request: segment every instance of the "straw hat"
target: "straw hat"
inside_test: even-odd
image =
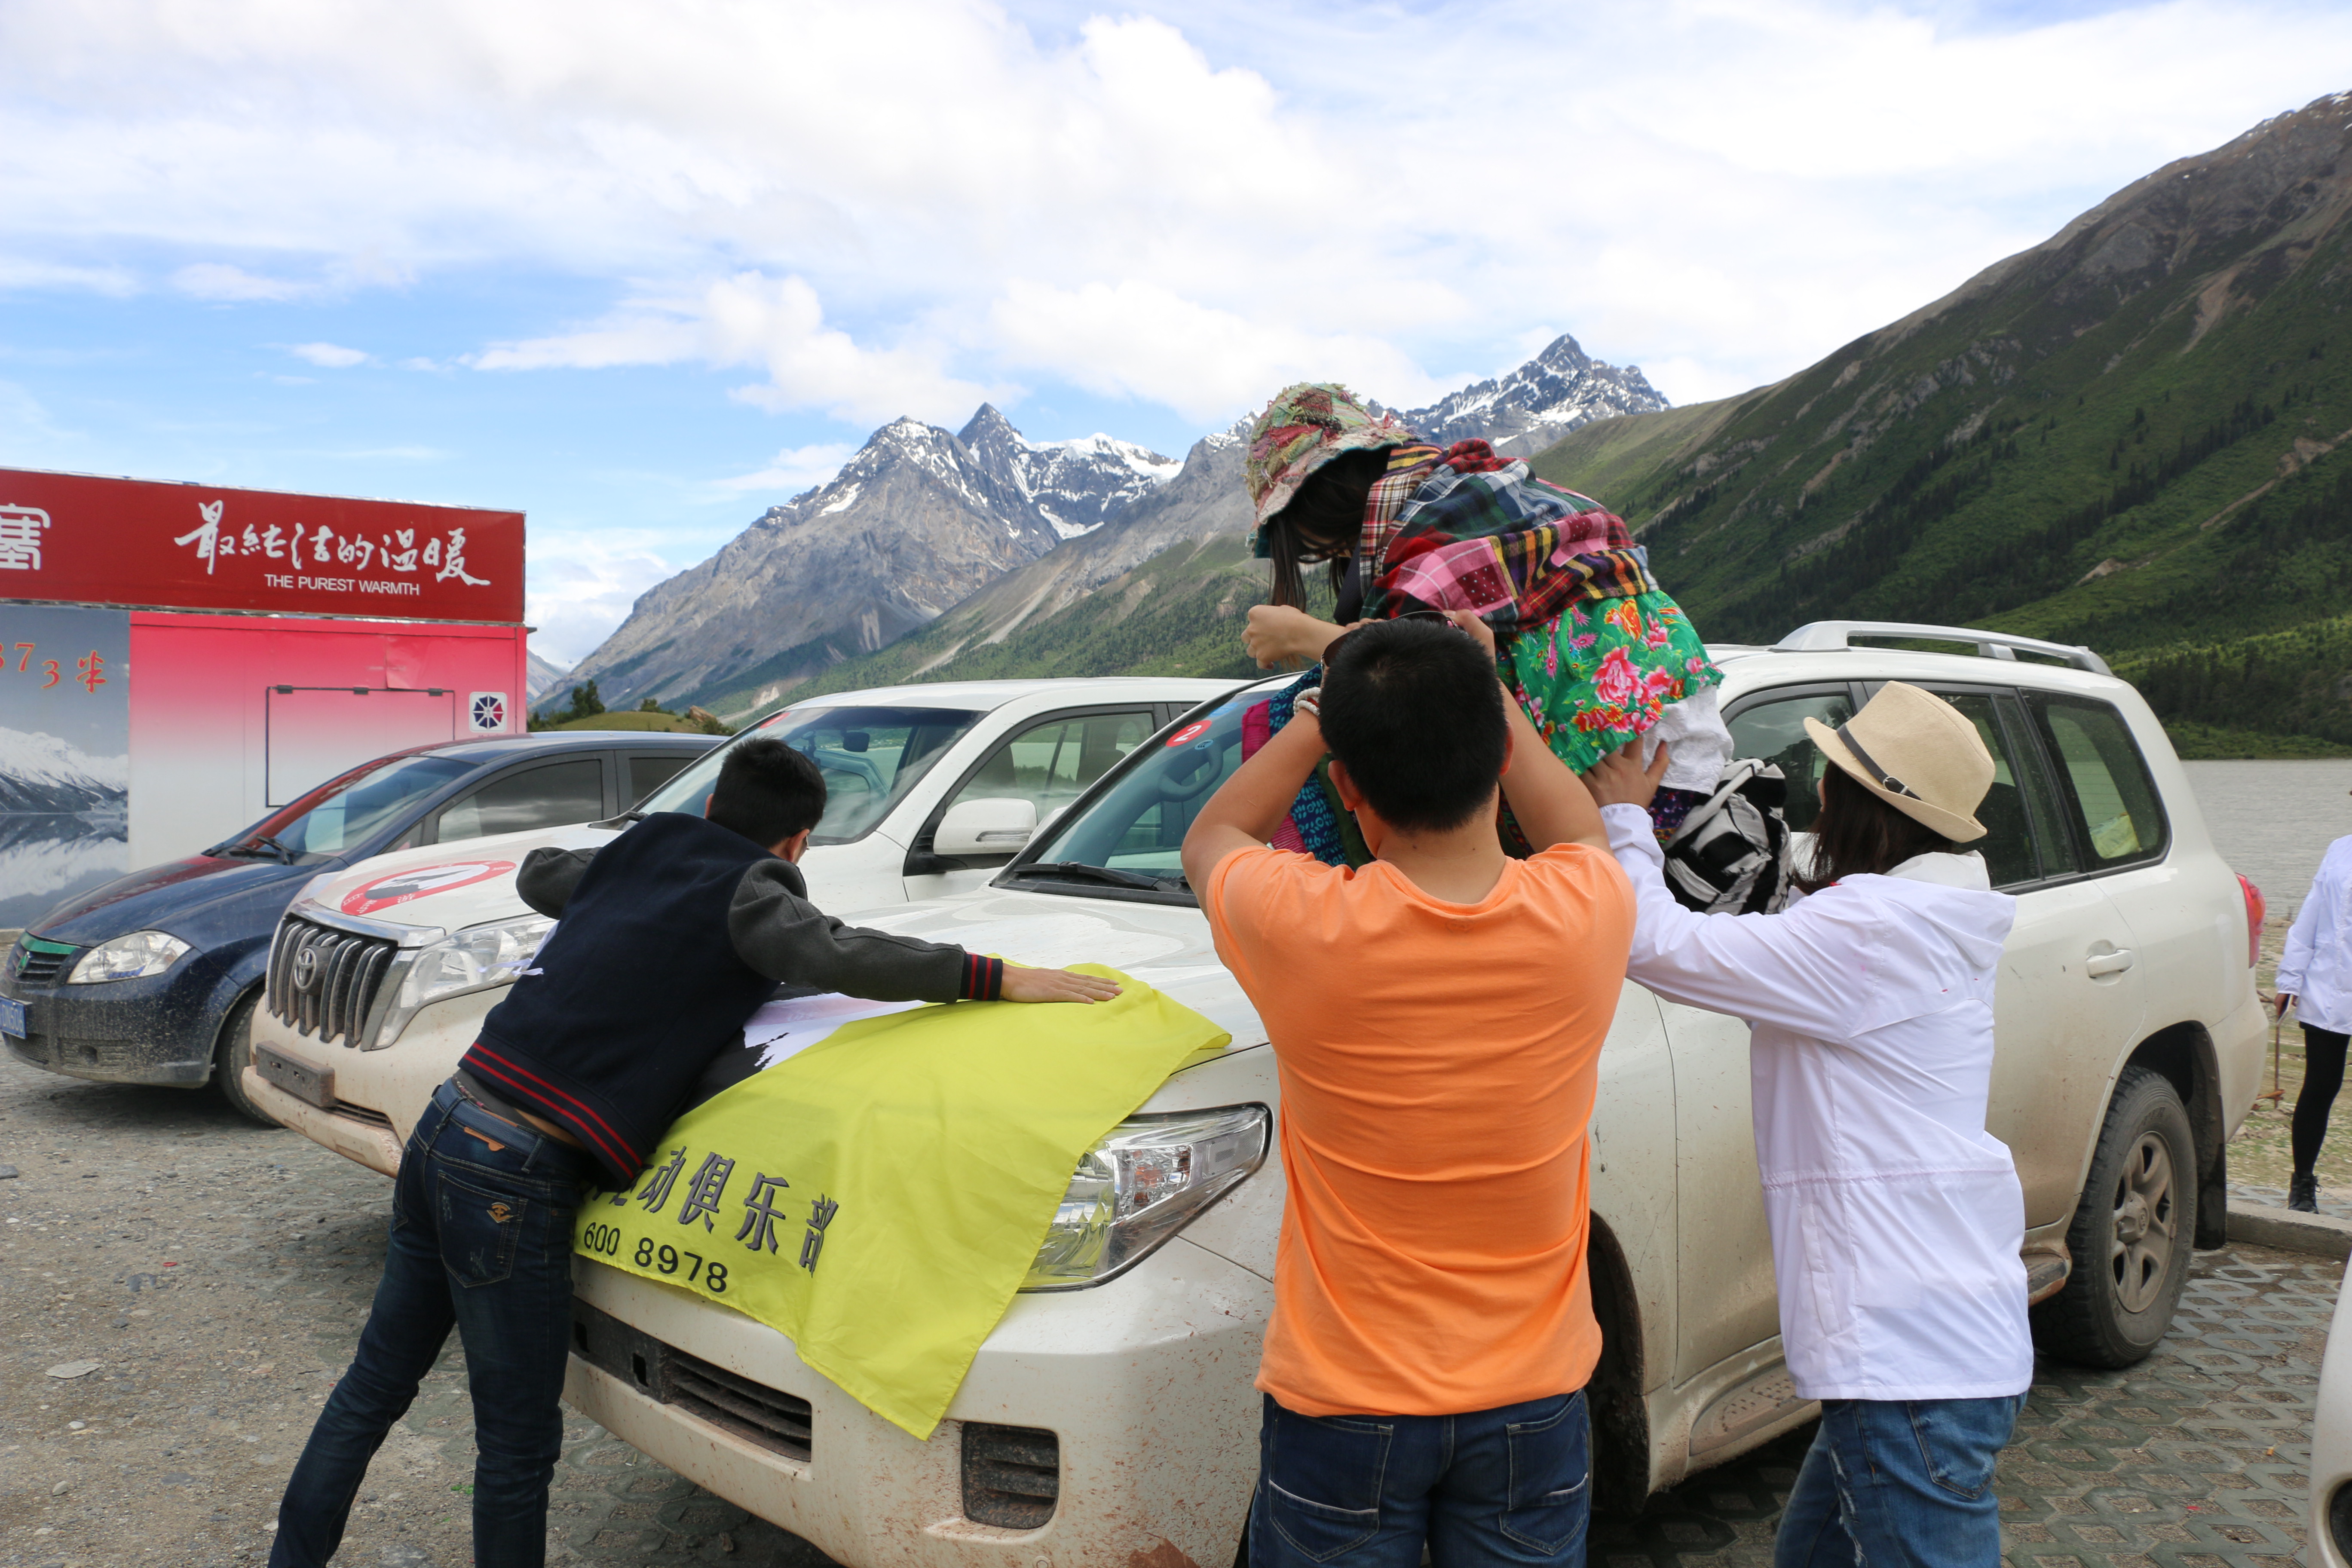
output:
[[[1988,830],[1972,816],[1994,780],[1995,766],[1974,724],[1948,701],[1909,684],[1889,681],[1847,722],[1833,730],[1811,718],[1804,720],[1808,733],[1825,756],[1878,798],[1951,840],[1963,843],[1981,837]]]

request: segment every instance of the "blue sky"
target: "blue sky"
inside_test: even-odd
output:
[[[85,0],[0,8],[0,464],[520,508],[531,516],[531,612],[543,652],[584,655],[654,581],[704,556],[765,507],[826,476],[874,426],[905,412],[953,426],[991,397],[1034,439],[1108,432],[1174,454],[1298,375],[1335,376],[1407,405],[1516,363],[1562,330],[1686,403],[1772,381],[1941,293],[2139,175],[2352,82],[2352,8],[2293,3],[1859,5],[1838,0],[1585,0],[1585,4],[1013,5],[923,0],[832,3],[383,0],[291,10],[268,0]]]

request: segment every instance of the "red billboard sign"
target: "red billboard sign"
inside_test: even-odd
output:
[[[524,519],[521,513],[0,468],[0,599],[520,624],[523,608]]]

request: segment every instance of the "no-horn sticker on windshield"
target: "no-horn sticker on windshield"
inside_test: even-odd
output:
[[[453,863],[406,870],[373,880],[345,895],[338,907],[347,915],[364,916],[413,900],[501,876],[516,869],[513,862],[492,860]]]
[[[1181,729],[1171,736],[1165,744],[1170,748],[1181,746],[1197,738],[1212,727],[1212,721],[1203,719]]]

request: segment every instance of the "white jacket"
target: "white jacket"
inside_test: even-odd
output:
[[[2331,843],[2307,895],[2292,923],[2276,973],[2275,991],[2297,997],[2297,1015],[2302,1024],[2333,1032],[2352,1034],[2352,905],[2347,905],[2347,880],[2352,878],[2352,836]]]
[[[1630,976],[1665,999],[1741,1017],[1750,1024],[1754,1136],[1774,1253],[1784,1354],[1801,1398],[1882,1400],[1999,1397],[2022,1393],[2031,1382],[2021,1189],[2009,1149],[1984,1130],[1993,1050],[1993,986],[2015,900],[1991,891],[1980,856],[1919,856],[1886,875],[1849,878],[1773,915],[1697,915],[1673,899],[1647,813],[1615,805],[1604,811],[1612,849],[1638,894]]]

